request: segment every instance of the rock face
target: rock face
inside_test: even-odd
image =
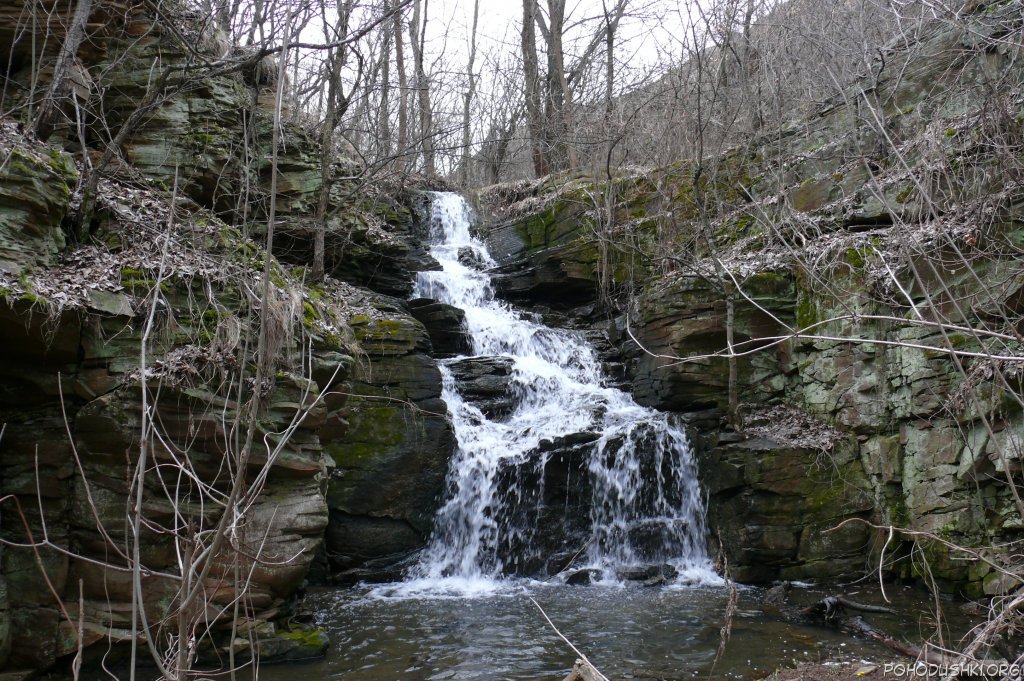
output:
[[[712,283],[697,277],[679,277],[651,287],[641,298],[642,321],[634,329],[636,340],[650,352],[637,353],[629,372],[633,375],[632,390],[639,401],[665,409],[684,412],[713,407],[724,407],[723,397],[727,394],[728,367],[726,358],[713,356],[726,344],[726,301]],[[745,283],[744,290],[748,297],[737,302],[735,311],[734,343],[743,343],[748,350],[769,344],[759,339],[775,337],[786,332],[786,325],[793,322],[793,306],[796,296],[792,280],[788,275],[765,272],[749,278]],[[743,363],[741,381],[750,386],[780,384],[778,362],[787,362],[788,345],[753,354],[751,361]],[[694,355],[702,358],[680,364],[673,357]]]
[[[767,583],[779,579],[830,579],[854,577],[862,574],[871,536],[866,526],[859,523],[848,524],[835,531],[827,531],[850,518],[870,518],[874,509],[874,501],[855,446],[848,442],[836,447],[827,455],[818,449],[793,447],[768,439],[754,438],[738,442],[721,444],[704,456],[701,463],[709,496],[709,522],[718,532],[717,539],[729,557],[731,573],[738,581]]]
[[[594,433],[576,433],[551,441],[546,441],[528,456],[532,464],[506,466],[499,474],[501,497],[513,502],[499,510],[503,526],[521,528],[519,532],[510,533],[506,544],[500,549],[498,558],[506,573],[520,575],[553,575],[569,567],[572,560],[587,544],[591,537],[589,514],[593,501],[588,466],[598,435]]]
[[[233,649],[244,658],[248,642],[228,641],[223,621],[241,605],[240,632],[253,631],[262,655],[304,656],[324,649],[319,633],[287,629],[296,595],[325,545],[334,568],[350,575],[384,574],[427,539],[453,445],[431,338],[402,302],[345,283],[405,297],[412,292],[413,271],[437,266],[426,254],[412,196],[352,195],[353,163],[337,155],[330,158],[325,280],[313,286],[307,283],[321,179],[318,139],[297,125],[287,124],[278,166],[278,238],[270,257],[259,242],[269,205],[269,119],[255,74],[220,74],[173,92],[132,130],[99,183],[96,214],[86,244],[64,238],[77,204],[71,193],[79,177],[72,156],[99,158],[111,133],[87,121],[85,150],[76,131],[56,130],[53,149],[24,136],[10,119],[0,124],[0,284],[0,495],[5,497],[0,535],[14,543],[49,541],[36,553],[23,547],[0,547],[0,669],[46,669],[77,648],[78,599],[82,597],[85,647],[124,643],[131,634],[131,526],[143,453],[140,539],[143,605],[161,646],[176,618],[182,561],[197,555],[205,580],[193,586],[203,604],[190,607],[188,616],[210,622],[212,634],[200,643],[200,656]],[[199,32],[186,14],[172,32],[139,5],[108,21],[94,15],[77,67],[98,79],[78,95],[103,112],[112,129],[127,121],[145,93],[155,59],[166,66],[235,49]],[[10,66],[14,83],[30,74],[29,33],[14,34],[0,26],[0,65]],[[429,309],[438,346],[461,352],[456,310]],[[264,260],[271,260],[267,299],[261,300]],[[220,527],[226,532],[220,545],[210,546]],[[254,349],[261,338],[268,348],[261,358]],[[177,203],[169,204],[177,178]]]
[[[366,198],[347,182],[333,179],[330,205],[349,204],[349,210],[332,213],[326,221],[324,239],[325,271],[340,279],[387,295],[406,298],[414,292],[414,272],[436,269],[438,264],[426,253],[426,233],[417,214],[414,196],[402,196],[399,201],[378,197]],[[282,260],[302,266],[308,266],[313,259],[316,222],[313,218],[321,187],[318,144],[303,131],[295,131],[293,139],[282,159],[286,164],[280,172],[289,184],[288,195],[291,199],[278,214],[281,218],[280,239],[275,251]],[[332,177],[356,176],[351,164],[339,162],[331,167]]]
[[[319,488],[326,469],[317,435],[327,413],[322,404],[314,403],[320,392],[316,384],[300,377],[282,374],[276,381],[268,402],[268,421],[259,427],[258,438],[269,438],[287,428],[299,409],[312,408],[266,472],[265,493],[256,497],[248,510],[241,545],[245,555],[262,557],[260,562],[242,560],[238,567],[254,576],[245,590],[230,577],[239,555],[228,546],[217,559],[218,567],[211,572],[210,589],[217,585],[212,602],[226,607],[239,597],[252,609],[254,620],[271,619],[301,585],[327,523],[327,507]],[[125,386],[85,404],[75,418],[76,447],[83,459],[82,476],[74,480],[70,529],[78,544],[88,549],[87,558],[103,550],[100,524],[116,543],[126,541],[116,522],[125,513],[118,501],[131,497],[126,480],[111,475],[123,461],[126,453],[137,449],[141,428],[138,386]],[[175,470],[175,452],[187,454],[191,472],[223,494],[229,493],[231,478],[224,473],[223,437],[233,415],[229,410],[227,419],[220,418],[217,410],[232,406],[203,387],[184,387],[176,389],[161,388],[156,413],[176,451],[153,449],[154,465]],[[128,574],[121,581],[85,561],[73,558],[68,568],[72,586],[81,579],[86,593],[86,608],[96,625],[125,629],[131,626],[120,609],[105,615],[108,599],[127,604],[131,601]],[[149,569],[173,574],[176,539],[164,532],[146,531],[144,537]],[[145,492],[154,508],[147,515],[147,523],[173,527],[184,513],[170,504],[163,482],[155,475]],[[155,614],[169,607],[178,588],[174,580],[155,578],[147,583],[146,602]],[[264,454],[249,459],[254,478],[268,461]],[[179,484],[175,494],[198,499],[199,493]],[[98,514],[90,513],[89,497],[97,504]]]
[[[5,159],[0,186],[0,269],[16,275],[29,266],[53,264],[58,253],[65,245],[64,233],[60,223],[68,208],[70,192],[76,181],[78,174],[69,156],[57,150],[36,150],[9,142],[14,134],[10,121],[4,121],[0,137],[0,155]]]
[[[592,299],[595,289],[595,256],[590,245],[545,249],[531,255],[528,260],[515,262],[495,268],[493,272],[493,284],[498,294],[508,299],[525,303],[558,300],[569,306]]]
[[[91,35],[79,55],[86,81],[77,87],[85,105],[104,111],[102,121],[87,121],[86,136],[96,155],[125,122],[133,121],[107,173],[120,178],[141,178],[163,189],[178,188],[178,194],[259,236],[265,233],[272,171],[271,148],[274,83],[260,63],[245,69],[201,76],[181,87],[171,87],[141,119],[132,118],[151,87],[153,63],[192,64],[198,56],[213,61],[226,57],[244,59],[246,49],[231,45],[184,8],[162,7],[159,19],[152,8],[139,5],[120,9],[100,2],[90,23]],[[437,267],[421,244],[424,238],[409,197],[394,198],[359,189],[360,166],[345,153],[332,150],[326,169],[329,186],[324,232],[326,271],[337,278],[390,295],[409,296],[413,290],[410,272]],[[286,119],[277,155],[276,240],[274,252],[282,261],[301,266],[311,264],[322,181],[320,139],[311,131]],[[28,88],[33,82],[32,61],[23,56],[12,61],[12,79]],[[79,144],[77,131],[62,126],[55,137],[68,149]],[[28,34],[2,45],[16,55],[27,49]],[[38,252],[54,255],[61,244],[39,243]],[[68,167],[58,154],[49,163],[58,174]],[[46,184],[60,202],[59,182]],[[63,209],[39,214],[64,216]],[[30,225],[46,226],[46,220],[31,220]]]
[[[844,298],[831,298],[799,283],[801,277],[767,272],[748,278],[743,286],[750,299],[736,304],[736,342],[783,336],[795,329],[837,318],[818,327],[817,334],[834,340],[792,340],[738,360],[740,399],[753,403],[784,401],[848,433],[849,442],[831,451],[768,445],[765,441],[726,444],[715,448],[713,435],[701,467],[712,491],[711,513],[736,573],[760,581],[779,578],[842,576],[859,565],[870,547],[862,533],[836,547],[837,534],[820,534],[815,551],[833,550],[835,561],[804,554],[808,543],[797,527],[826,528],[853,516],[937,534],[971,546],[981,545],[992,533],[1008,538],[1016,535],[1016,521],[1009,490],[997,480],[1019,465],[1011,443],[1022,426],[1018,408],[992,410],[994,403],[954,406],[963,380],[947,348],[979,348],[968,336],[945,337],[932,327],[906,327],[887,321],[904,313],[872,299],[864,271],[845,263],[827,275],[830,286],[847,292]],[[637,353],[630,369],[637,398],[661,409],[688,410],[726,407],[728,370],[724,359],[709,356],[725,347],[724,298],[692,278],[674,278],[642,295],[634,335],[651,354]],[[984,574],[931,546],[931,571],[944,585],[976,595],[984,591]],[[795,492],[780,498],[778,489],[763,490],[759,469],[780,459],[785,460]],[[981,282],[1017,276],[1013,261],[989,261],[977,269]],[[817,497],[800,482],[813,480],[833,491],[828,508],[801,505],[800,496]],[[989,297],[999,289],[963,284],[958,290],[967,297]],[[918,291],[921,301],[942,299],[938,288]],[[857,313],[876,320],[846,321],[852,305]],[[756,525],[757,531],[735,533],[740,521]],[[845,473],[821,480],[820,467]],[[984,322],[970,315],[961,321],[970,327]],[[918,267],[935,267],[936,260],[921,258]],[[688,356],[705,357],[681,364],[673,358]],[[995,420],[995,437],[985,425],[986,418]],[[851,552],[859,542],[860,556]]]
[[[964,11],[961,22],[928,25],[913,49],[887,52],[887,68],[869,88],[878,96],[866,103],[856,87],[799,124],[726,152],[712,164],[681,163],[616,181],[618,239],[649,259],[631,270],[610,254],[593,259],[590,273],[579,268],[574,254],[601,234],[581,197],[603,195],[601,183],[564,179],[505,185],[481,191],[497,217],[490,244],[501,257],[504,294],[547,307],[565,306],[562,290],[575,301],[608,299],[617,318],[604,326],[612,342],[625,350],[621,372],[640,402],[694,416],[693,440],[700,445],[701,473],[709,489],[710,518],[735,574],[748,581],[846,576],[872,562],[885,538],[852,518],[895,525],[978,550],[1005,566],[1014,562],[1002,547],[1021,539],[1024,525],[1009,481],[1020,477],[1023,420],[1017,379],[995,380],[1019,361],[1022,271],[1018,255],[1024,217],[1019,178],[1001,172],[1006,156],[994,139],[1000,126],[985,114],[991,103],[982,86],[994,77],[1018,98],[1024,81],[1019,46],[1003,39],[1021,33],[1020,2],[1007,2]],[[1006,589],[988,565],[960,560],[939,541],[923,541],[929,573],[943,588],[974,596]],[[731,307],[737,395],[747,417],[767,405],[789,405],[811,432],[827,423],[841,435],[818,442],[795,431],[785,420],[722,429],[729,401],[729,367],[726,354]],[[641,294],[615,309],[615,286],[631,280]],[[919,569],[900,557],[892,571],[914,577]],[[668,255],[674,260],[653,277],[641,276]],[[1010,365],[984,357],[996,347]],[[883,119],[884,130],[864,114],[868,110]],[[902,556],[905,546],[890,546],[887,555]],[[840,531],[823,532],[848,519]]]
[[[125,174],[131,168],[168,188],[174,186],[176,175],[180,194],[221,212],[242,211],[256,198],[242,192],[243,155],[239,153],[243,142],[243,123],[247,111],[252,109],[252,91],[238,73],[202,78],[152,110],[130,131],[122,147]],[[193,50],[209,60],[220,58],[230,48],[210,30],[196,30],[187,15],[175,17],[179,23],[174,30],[158,22],[150,11],[133,8],[94,39],[98,55],[82,55],[86,60],[95,59],[94,72],[102,74],[102,104],[109,129],[116,131],[131,117],[151,86],[153,61],[185,63],[193,59]],[[107,139],[111,133],[96,128],[92,133],[97,141]]]
[[[248,615],[245,627],[264,627],[285,613],[325,540],[335,569],[363,577],[382,574],[424,543],[431,526],[454,443],[427,330],[405,311],[403,303],[328,280],[320,289],[304,289],[275,262],[272,271],[285,289],[271,299],[273,368],[258,394],[251,393],[255,357],[245,354],[240,339],[255,332],[248,291],[259,290],[246,260],[258,247],[215,219],[186,223],[171,241],[169,270],[158,285],[150,250],[161,246],[140,238],[111,211],[105,225],[108,248],[76,252],[69,263],[7,279],[0,320],[6,356],[0,361],[0,423],[7,423],[0,446],[0,492],[18,499],[34,538],[43,537],[71,554],[41,548],[39,559],[55,592],[77,613],[79,583],[84,593],[86,644],[123,641],[130,624],[131,573],[102,568],[103,561],[124,567],[120,552],[132,542],[124,517],[131,517],[135,468],[145,445],[149,461],[144,489],[143,562],[152,575],[145,578],[145,607],[155,621],[173,612],[178,586],[175,576],[188,532],[212,533],[233,483],[236,449],[247,436],[248,410],[257,409],[246,476],[250,493],[233,540],[212,556],[205,586],[210,605],[223,608],[240,598]],[[5,548],[0,555],[0,664],[44,669],[74,650],[75,641],[31,550]],[[155,332],[147,346],[147,384],[144,390],[138,370],[151,291],[160,290]],[[141,193],[124,214],[135,216],[144,204],[166,210],[155,195]],[[28,541],[21,524],[11,521],[1,530],[10,541]],[[99,277],[92,288],[62,288],[82,277],[72,267]],[[261,641],[263,651],[291,650],[285,636]],[[143,420],[143,389],[149,402],[148,427]],[[250,577],[242,584],[234,581],[235,570]],[[122,187],[118,201],[134,200]]]
[[[472,357],[451,362],[447,365],[463,398],[479,409],[486,416],[491,419],[499,419],[508,416],[515,408],[517,401],[512,381],[513,362],[510,358],[496,357]]]
[[[530,204],[530,209],[516,212],[514,217],[499,214],[486,234],[489,250],[499,265],[492,271],[494,288],[501,296],[524,304],[539,303],[564,310],[592,301],[603,291],[612,291],[646,269],[646,265],[630,246],[628,233],[639,226],[644,209],[631,205],[616,206],[616,219],[631,223],[625,233],[616,234],[614,239],[608,238],[594,217],[593,189],[587,180],[566,180],[556,191],[543,180],[507,187],[502,185],[497,193],[506,201],[510,190],[515,199]],[[632,185],[635,177],[625,181],[615,180],[618,192]],[[482,200],[486,203],[494,199],[485,191]]]
[[[333,568],[346,580],[396,578],[395,569],[427,540],[441,498],[454,440],[441,392],[441,373],[429,355],[431,346],[425,327],[402,310],[397,301],[376,300],[377,307],[369,314],[355,315],[349,321],[366,355],[354,370],[345,406],[348,427],[344,438],[327,443],[326,448],[335,465],[327,491],[332,521],[327,533],[327,552]]]
[[[427,298],[418,298],[408,302],[410,313],[427,328],[433,350],[433,356],[440,358],[458,355],[471,354],[473,350],[473,344],[465,325],[465,313],[457,307]]]
[[[0,367],[3,395],[0,416],[8,425],[0,453],[3,493],[17,496],[35,537],[43,537],[43,521],[49,542],[73,551],[69,554],[43,549],[40,554],[51,585],[76,612],[81,584],[88,645],[107,636],[118,642],[130,628],[131,572],[103,569],[103,562],[124,565],[117,551],[131,543],[124,520],[129,509],[131,474],[143,445],[141,386],[133,371],[139,361],[142,321],[132,313],[116,316],[96,307],[56,314],[35,301],[37,322],[26,327],[29,303],[17,301],[0,305],[0,325],[9,353]],[[272,619],[301,585],[328,521],[327,508],[321,488],[327,470],[318,435],[329,417],[315,380],[278,372],[257,425],[256,438],[268,442],[295,428],[271,460],[260,450],[249,459],[250,478],[266,492],[255,495],[245,513],[236,551],[226,544],[216,556],[206,586],[211,603],[224,607],[240,597],[254,620]],[[180,340],[156,352],[155,374],[146,389],[159,436],[150,442],[144,506],[143,562],[154,575],[145,579],[145,605],[152,618],[164,617],[178,590],[177,580],[159,575],[175,574],[183,537],[172,530],[186,523],[208,532],[221,513],[217,506],[198,512],[211,496],[227,496],[232,477],[225,463],[231,449],[229,436],[240,407],[218,390],[198,359],[207,354],[197,346],[184,344],[194,331],[180,327]],[[9,666],[45,668],[56,658],[74,652],[75,636],[70,636],[31,551],[7,549],[2,567],[8,595],[9,653],[2,658]],[[344,379],[352,358],[321,346],[320,365],[333,365]],[[168,283],[166,294],[184,323],[184,302],[195,293]],[[22,527],[11,522],[3,528],[7,538],[24,541]],[[252,578],[244,585],[231,578],[236,565]],[[164,373],[173,367],[185,371],[183,377]],[[181,476],[187,470],[202,489]],[[307,414],[297,425],[292,421],[301,411]]]

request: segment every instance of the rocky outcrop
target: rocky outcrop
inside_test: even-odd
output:
[[[496,292],[503,297],[525,304],[541,304],[563,310],[586,304],[626,283],[633,277],[640,278],[648,266],[632,247],[629,235],[645,222],[646,207],[628,202],[614,206],[615,224],[628,223],[626,229],[614,228],[614,238],[602,224],[596,202],[606,188],[584,179],[566,179],[556,186],[549,177],[542,180],[500,186],[483,190],[479,199],[491,214],[491,224],[485,235],[491,254],[499,264],[491,271]],[[646,181],[642,178],[613,179],[617,194]],[[510,202],[513,208],[502,208]]]
[[[463,398],[477,408],[489,419],[499,419],[507,417],[515,408],[518,402],[512,376],[514,361],[504,357],[471,357],[454,361],[447,364],[459,393]]]
[[[325,444],[334,464],[327,495],[331,516],[326,543],[331,566],[346,580],[395,578],[403,561],[427,540],[441,497],[454,440],[441,392],[441,373],[430,356],[431,343],[424,326],[404,311],[399,301],[372,298],[373,307],[348,319],[364,353],[355,367],[344,404],[347,427],[345,437]]]
[[[72,93],[47,147],[10,120],[0,120],[0,383],[0,487],[3,539],[19,545],[0,548],[0,667],[45,669],[77,649],[79,615],[86,647],[123,643],[131,637],[133,520],[139,503],[142,601],[158,646],[173,642],[183,575],[196,580],[186,616],[213,632],[198,641],[200,656],[225,654],[297,657],[323,653],[323,634],[293,625],[295,597],[315,561],[325,553],[346,576],[381,574],[424,543],[430,528],[454,444],[441,395],[441,373],[431,355],[469,351],[458,311],[437,305],[418,308],[433,335],[399,301],[354,287],[407,298],[416,272],[438,266],[427,253],[416,193],[387,192],[366,182],[340,142],[325,151],[316,132],[286,121],[278,149],[271,146],[273,69],[223,40],[183,4],[132,5],[98,2],[71,70]],[[0,52],[4,111],[26,110],[25,94],[45,88],[69,8],[43,3],[46,16],[26,25],[23,6],[0,3]],[[91,222],[72,234],[85,178],[107,151]],[[313,286],[307,280],[318,228],[324,229],[326,278]],[[272,158],[277,158],[274,250],[269,257],[262,246],[269,214]],[[236,606],[244,614],[231,641],[224,626]],[[326,224],[316,222],[324,182],[328,182]],[[29,25],[54,29],[33,37]]]
[[[345,206],[344,210],[330,209],[324,224],[324,270],[340,279],[386,295],[407,298],[414,292],[414,272],[436,269],[439,265],[427,254],[425,229],[417,212],[417,194],[411,193],[397,196],[371,195],[357,184],[361,171],[353,162],[341,158],[330,166],[328,180],[330,184],[329,207]],[[308,266],[313,260],[315,234],[318,227],[315,217],[322,184],[319,163],[319,143],[299,126],[289,125],[286,129],[288,144],[280,154],[278,218],[281,222],[275,253],[284,261],[300,266]],[[265,233],[265,209],[257,207],[255,232]],[[269,187],[269,165],[259,171],[263,190]],[[260,115],[269,139],[270,121],[267,112]]]
[[[595,282],[597,256],[593,245],[584,244],[547,249],[531,254],[529,258],[497,267],[492,271],[494,287],[497,293],[507,299],[523,303],[534,303],[543,301],[558,300],[561,305],[574,306],[592,299],[596,294]]]
[[[710,516],[732,570],[746,580],[840,577],[871,563],[886,537],[858,520],[917,531],[930,579],[966,595],[994,594],[1008,586],[985,562],[964,560],[944,542],[965,546],[1006,567],[1013,561],[1003,548],[1022,538],[1021,510],[1012,488],[1021,471],[1020,434],[1024,429],[1016,367],[1020,361],[1020,240],[1024,215],[1018,167],[1000,140],[1010,134],[1019,148],[1019,123],[991,114],[993,81],[1014,102],[1022,95],[1020,2],[1000,2],[964,10],[955,21],[938,20],[924,28],[913,50],[890,49],[876,81],[857,84],[806,120],[710,158],[676,164],[622,179],[614,206],[619,243],[631,246],[655,277],[628,277],[641,294],[615,309],[615,260],[600,257],[591,279],[617,319],[603,325],[614,343],[626,349],[622,374],[640,401],[658,408],[697,414],[693,429],[710,495]],[[571,291],[583,291],[567,254],[603,233],[579,196],[603,196],[602,183],[563,178],[491,188],[481,193],[497,216],[491,240],[512,272],[505,292],[551,308],[561,304],[558,281]],[[736,390],[747,420],[722,429],[729,401],[728,331],[731,326],[736,357]],[[888,550],[893,573],[915,577],[919,572],[897,540]],[[766,405],[788,404],[797,416],[770,419],[767,426],[750,418]],[[817,440],[793,436],[795,424],[812,432],[825,423],[842,436]]]
[[[281,616],[304,579],[329,519],[323,488],[328,468],[320,440],[338,414],[321,397],[324,391],[347,379],[357,347],[323,304],[307,299],[297,315],[289,304],[298,289],[271,301],[278,346],[273,373],[258,395],[246,389],[241,371],[253,374],[253,356],[239,342],[252,318],[245,291],[259,288],[239,254],[257,253],[259,248],[213,218],[194,216],[178,231],[167,232],[167,254],[158,275],[162,245],[140,238],[149,217],[167,213],[162,197],[121,187],[115,195],[123,214],[103,197],[107,218],[107,249],[81,249],[47,270],[27,269],[17,281],[8,279],[0,319],[6,354],[0,366],[0,422],[6,424],[0,444],[0,487],[6,496],[4,537],[15,542],[46,541],[37,554],[26,548],[5,548],[1,575],[7,597],[0,664],[41,669],[75,650],[80,597],[87,646],[103,640],[125,641],[131,628],[131,571],[126,572],[134,489],[141,452],[147,451],[142,522],[144,604],[154,626],[164,626],[178,595],[181,556],[208,543],[232,487],[240,446],[252,421],[255,446],[245,463],[248,498],[230,542],[206,559],[211,565],[200,592],[215,625],[239,598],[252,626]],[[313,377],[302,375],[301,347],[312,350]],[[157,305],[153,336],[144,342],[149,305]],[[140,363],[144,346],[148,360],[143,385]]]
[[[273,250],[282,261],[302,267],[311,263],[322,183],[320,138],[311,131],[285,118],[276,155],[271,152],[275,67],[264,60],[247,62],[248,49],[232,45],[189,9],[175,4],[126,6],[97,2],[90,25],[90,39],[83,45],[73,75],[85,80],[75,85],[81,108],[104,113],[101,117],[88,116],[83,134],[96,160],[124,126],[125,136],[104,172],[120,179],[144,182],[166,191],[176,187],[181,200],[188,199],[259,237],[265,233],[270,204],[272,156],[278,158],[275,208],[278,236]],[[394,196],[365,186],[360,167],[344,144],[333,145],[326,168],[328,188],[327,213],[324,222],[326,271],[337,278],[390,295],[405,297],[412,293],[411,272],[437,267],[423,246],[424,237],[410,196]],[[34,61],[24,56],[9,63],[14,95],[46,83],[47,75],[33,72]],[[154,75],[153,64],[184,65],[187,76],[164,81]],[[72,150],[82,138],[72,126],[61,126],[53,140]],[[10,53],[20,54],[31,36],[19,35]],[[56,253],[56,246],[40,244],[42,253]],[[153,101],[140,118],[138,106]],[[62,173],[59,157],[50,164]],[[49,183],[49,191],[57,192],[60,183]],[[75,120],[74,109],[68,104],[68,118]]]
[[[65,238],[60,219],[67,213],[71,190],[77,180],[78,174],[69,156],[57,150],[35,150],[12,141],[17,135],[10,121],[3,121],[0,133],[0,157],[4,158],[0,172],[4,180],[0,186],[0,269],[16,275],[26,268],[54,263],[58,254],[65,246]]]
[[[209,27],[202,28],[188,12],[168,6],[160,17],[151,9],[138,6],[126,10],[120,20],[104,24],[83,57],[91,71],[101,76],[94,85],[102,100],[103,119],[90,129],[90,142],[100,149],[130,120],[148,94],[160,104],[130,126],[113,169],[126,178],[135,173],[169,190],[176,182],[180,194],[226,215],[230,212],[248,213],[248,204],[257,204],[257,197],[242,192],[245,162],[243,122],[256,110],[253,92],[238,72],[199,78],[191,82],[159,85],[153,71],[153,63],[193,64],[197,58],[214,61],[230,54],[231,46]]]
[[[238,631],[251,631],[262,655],[301,656],[324,649],[318,633],[288,628],[295,597],[327,537],[337,569],[362,569],[383,557],[387,566],[422,545],[429,531],[453,444],[429,336],[399,301],[371,294],[330,278],[313,288],[302,283],[304,272],[271,258],[269,299],[261,303],[263,249],[187,199],[172,209],[168,194],[103,179],[98,199],[97,245],[80,245],[61,252],[10,249],[11,267],[0,272],[0,330],[6,355],[0,359],[0,494],[5,495],[3,537],[16,543],[44,542],[37,550],[6,546],[0,553],[0,666],[43,669],[76,650],[80,597],[86,646],[127,642],[131,628],[131,524],[140,456],[146,452],[141,523],[144,605],[153,627],[169,627],[176,618],[182,560],[194,549],[208,567],[192,616],[210,621],[213,633],[201,643],[201,656],[234,648],[242,659],[249,641],[227,641],[225,627],[237,601],[245,615]],[[18,186],[0,212],[10,225],[57,233],[68,208],[70,166],[59,152],[35,151],[5,123],[11,158],[31,160],[32,178],[10,164],[0,171],[0,187]],[[251,440],[227,541],[205,556],[237,478],[238,462],[246,442]],[[261,314],[266,316],[267,369],[262,384],[254,384]]]
[[[433,349],[433,356],[440,358],[471,354],[473,350],[473,343],[466,327],[464,311],[457,307],[428,298],[418,298],[408,302],[410,313],[426,327]]]

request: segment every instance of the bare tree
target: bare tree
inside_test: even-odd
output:
[[[474,0],[472,25],[470,33],[470,48],[467,66],[467,74],[468,84],[463,103],[463,122],[462,155],[460,162],[460,183],[463,187],[468,185],[469,173],[469,163],[472,132],[471,119],[471,108],[476,91],[476,76],[474,71],[477,43],[477,30],[479,10],[479,0]]]
[[[316,223],[315,231],[313,259],[311,275],[314,281],[319,281],[324,277],[325,265],[324,261],[325,238],[327,227],[327,213],[331,189],[331,170],[333,157],[334,137],[341,118],[348,106],[348,98],[343,91],[341,76],[346,59],[346,53],[344,45],[336,48],[328,48],[326,56],[327,84],[326,104],[320,137],[320,187],[315,219]],[[333,36],[335,40],[348,33],[350,19],[355,0],[349,0],[336,6],[337,15]],[[322,17],[326,22],[326,10]]]
[[[50,85],[38,109],[34,127],[36,134],[42,141],[46,141],[52,134],[59,109],[69,89],[68,82],[69,72],[81,44],[85,37],[87,23],[92,10],[92,0],[79,0],[76,6],[54,67]]]
[[[429,177],[436,175],[436,164],[434,148],[433,112],[430,96],[430,84],[425,67],[425,50],[428,19],[427,14],[430,0],[414,0],[412,18],[410,26],[410,45],[412,49],[416,83],[416,89],[419,114],[419,140],[422,151],[425,174]]]
[[[409,98],[411,94],[409,87],[404,55],[403,40],[403,30],[401,14],[395,11],[393,22],[393,31],[396,67],[398,77],[399,89],[397,153],[395,161],[403,172],[407,166],[406,155],[409,144]]]
[[[521,46],[523,58],[524,82],[527,117],[530,134],[533,165],[536,176],[540,177],[548,174],[549,166],[544,145],[545,126],[543,117],[536,35],[536,25],[539,14],[536,0],[523,0],[523,16]]]

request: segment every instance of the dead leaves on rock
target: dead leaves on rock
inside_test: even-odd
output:
[[[749,436],[761,437],[773,440],[787,446],[824,451],[831,451],[835,444],[846,437],[840,430],[821,421],[801,410],[781,405],[763,407],[758,405],[745,404],[741,406],[746,424],[745,433]]]

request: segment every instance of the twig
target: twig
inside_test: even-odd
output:
[[[75,624],[67,610],[62,599],[58,593],[47,572],[39,550],[40,545],[35,542],[29,523],[21,507],[19,499],[13,493],[0,498],[0,503],[9,500],[13,502],[27,538],[29,547],[33,553],[37,565],[45,582],[61,613],[70,626],[74,628]]]
[[[79,578],[79,601],[78,624],[77,631],[78,637],[76,654],[72,663],[73,681],[79,681],[80,673],[83,659],[84,637],[84,581]]]
[[[546,613],[533,597],[528,597],[531,602],[535,605],[549,625],[554,631],[582,660],[594,670],[603,681],[610,681],[605,675],[598,670],[589,660],[568,638],[563,635],[553,623]]]
[[[594,537],[592,535],[581,547],[564,565],[559,571],[550,576],[544,581],[548,581],[556,576],[561,574],[571,567],[575,561],[589,546],[594,541]]]
[[[713,661],[708,673],[708,679],[711,678],[717,665],[725,651],[728,642],[731,637],[731,633],[734,616],[737,608],[738,598],[738,590],[734,581],[730,579],[730,574],[727,557],[722,552],[723,566],[722,573],[729,586],[729,596],[724,615],[724,621],[720,631],[720,641]]]
[[[890,525],[888,535],[885,543],[881,549],[879,559],[879,580],[880,590],[883,598],[887,603],[891,602],[885,593],[883,574],[885,552],[894,537],[894,526]]]

